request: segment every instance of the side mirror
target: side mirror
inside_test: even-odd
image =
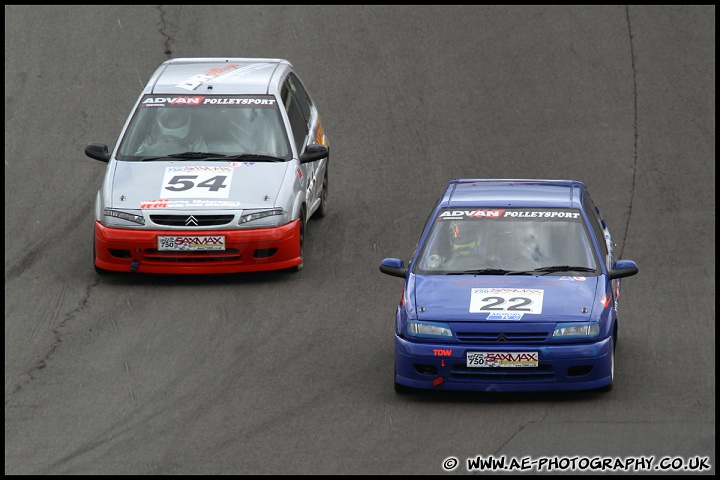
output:
[[[319,144],[312,144],[307,146],[304,153],[300,157],[300,163],[302,164],[319,160],[328,157],[329,153],[328,148],[323,145]]]
[[[381,263],[379,268],[382,273],[396,277],[405,278],[407,274],[407,269],[404,265],[404,263],[402,260],[395,258],[385,258]]]
[[[89,157],[104,162],[108,162],[111,156],[109,151],[107,145],[99,143],[88,143],[85,148],[85,154]]]
[[[620,260],[615,263],[614,268],[610,270],[608,275],[610,279],[622,278],[632,276],[639,272],[638,268],[635,262],[631,260]]]

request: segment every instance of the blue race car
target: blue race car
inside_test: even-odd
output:
[[[484,391],[609,390],[613,387],[621,279],[639,273],[635,261],[615,259],[610,232],[584,184],[575,180],[459,179],[451,181],[433,209],[407,268],[400,258],[385,258],[380,265],[380,272],[405,279],[404,288],[396,313],[394,391],[404,394],[418,389]]]

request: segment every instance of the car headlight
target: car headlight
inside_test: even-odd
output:
[[[553,337],[572,338],[592,337],[598,335],[599,331],[599,325],[595,322],[587,322],[585,323],[558,323],[555,328],[553,333]]]
[[[125,211],[116,210],[108,208],[104,208],[104,216],[127,221],[136,224],[141,225],[145,225],[145,219],[143,215]],[[110,226],[122,226],[122,222],[108,222],[114,224]]]
[[[284,212],[282,208],[273,208],[275,209],[259,210],[250,210],[244,211],[239,220],[238,225],[242,225],[251,222],[259,223],[261,225],[252,225],[255,226],[277,226],[281,224],[282,218],[284,216]],[[262,222],[257,221],[262,219],[268,219]],[[277,218],[270,218],[275,217]]]
[[[410,336],[420,338],[452,338],[452,332],[448,323],[432,322],[424,322],[412,321],[407,323],[407,329]]]

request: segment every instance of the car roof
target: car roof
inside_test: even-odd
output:
[[[582,208],[583,200],[587,192],[586,186],[581,182],[574,180],[511,179],[456,179],[449,182],[445,191],[439,202],[439,207],[484,206],[501,207],[533,207],[556,208]]]
[[[203,57],[201,58],[177,58],[166,61],[158,67],[146,85],[143,94],[195,94],[199,93],[219,95],[226,94],[238,94],[261,95],[278,92],[282,80],[288,72],[294,69],[288,60],[273,58],[257,58]]]

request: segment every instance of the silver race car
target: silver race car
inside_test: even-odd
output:
[[[329,145],[314,102],[289,61],[281,59],[249,58],[182,58],[165,61],[153,74],[136,103],[112,151],[103,143],[88,143],[84,154],[108,164],[104,180],[96,196],[94,239],[94,267],[99,272],[113,271],[126,272],[207,274],[302,268],[306,222],[311,217],[323,217],[327,212]]]

